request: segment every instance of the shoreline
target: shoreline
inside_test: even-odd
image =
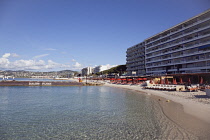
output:
[[[210,98],[204,99],[202,98],[198,99],[191,97],[189,97],[188,92],[166,91],[162,91],[147,89],[142,89],[142,87],[133,85],[132,86],[128,85],[119,85],[106,83],[104,86],[109,86],[113,87],[129,89],[130,90],[137,91],[145,93],[149,95],[156,95],[154,96],[165,98],[166,100],[170,100],[176,103],[183,105],[184,111],[189,114],[198,118],[210,124]],[[203,99],[205,101],[195,101],[197,100],[201,100]],[[184,96],[179,96],[182,94]],[[190,93],[193,94],[193,92]]]
[[[199,102],[200,99],[196,99],[196,97],[189,97],[190,94],[194,94],[193,92],[191,93],[179,92],[175,91],[173,92],[163,91],[159,91],[148,89],[142,89],[142,87],[133,85],[120,85],[105,83],[104,86],[127,89],[127,90],[131,90],[140,94],[146,94],[144,95],[149,96],[152,98],[159,104],[164,115],[171,121],[181,128],[182,128],[191,133],[194,134],[200,138],[198,139],[206,139],[210,137],[210,103],[206,102],[210,100],[210,98],[206,99],[207,101],[204,99],[204,102],[201,101]],[[178,94],[183,94],[183,96],[182,96]],[[199,94],[204,94],[202,93],[196,93]]]

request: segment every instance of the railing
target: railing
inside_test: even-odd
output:
[[[194,44],[191,46],[187,46],[187,49],[190,49],[196,47],[194,46],[208,45],[210,42],[210,41],[206,41],[205,43],[203,42],[198,43],[200,44]],[[160,55],[164,55],[162,53],[158,53],[160,54],[149,56],[147,56],[148,54],[146,54],[146,60],[147,59],[155,57]],[[184,45],[183,48],[179,50],[170,51],[167,53],[171,53],[183,50],[187,50],[186,49]],[[156,50],[158,51],[159,50],[166,49],[164,48],[160,49]],[[178,43],[180,44],[176,44],[179,45],[183,43]],[[205,36],[210,36],[210,34],[208,35]],[[176,46],[175,44],[174,46]],[[148,53],[150,54],[152,53]],[[190,41],[191,41],[191,40],[190,39]],[[168,48],[168,47],[167,46],[167,48]]]
[[[181,64],[185,63],[183,64],[190,63],[200,62],[204,61],[205,63],[205,61],[210,59],[207,58],[205,59],[194,60],[196,59],[192,60],[188,61],[190,60],[181,61],[180,59],[180,62],[175,62],[167,63],[155,66],[154,65],[150,66],[146,65],[146,68],[150,68],[161,67],[171,65],[176,65]],[[199,67],[199,66],[198,65],[198,67]]]
[[[173,41],[177,39],[180,39],[185,36],[198,32],[202,30],[206,30],[206,29],[210,28],[210,25],[203,27],[193,31],[194,32],[192,32],[186,34],[182,34],[182,35],[175,38],[172,38],[168,40],[165,42],[159,43],[155,45],[152,46],[153,49],[153,47],[157,47],[157,46],[165,44]],[[146,47],[146,51],[151,48],[149,46],[148,49]],[[173,45],[173,44],[172,43],[172,45]],[[157,51],[157,50],[156,49],[156,51]],[[151,50],[151,52],[152,52],[152,51]]]
[[[185,30],[186,30],[192,27],[193,26],[197,25],[203,22],[210,20],[210,17],[199,21],[198,21],[195,23],[191,25],[186,27],[182,27],[181,29],[174,32],[172,32],[168,34],[165,36],[163,36],[159,38],[155,39],[155,40],[145,44],[148,45],[162,39],[177,33],[182,31]],[[183,24],[184,24],[184,23],[183,22]]]

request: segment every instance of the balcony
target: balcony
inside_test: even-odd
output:
[[[155,40],[148,43],[146,43],[146,45],[150,45],[150,44],[160,40],[167,37],[175,34],[188,29],[194,26],[207,21],[210,20],[210,17],[207,18],[196,22],[195,23],[182,28],[181,29],[174,32],[172,32],[169,34],[168,34],[165,36],[160,37],[156,39]]]
[[[153,65],[155,64],[151,62],[147,63],[146,64],[146,68],[162,67],[165,66],[173,65],[184,64],[191,63],[202,62],[206,62],[206,61],[210,59],[208,58],[194,59],[196,58],[192,59],[184,60],[186,59],[182,60],[184,59],[180,60],[182,59],[175,61],[174,62],[172,58],[170,63],[163,63],[159,65]],[[162,60],[160,61],[158,62],[160,62],[164,61]]]
[[[155,45],[152,46],[152,48],[158,46],[158,45],[162,45],[173,41],[177,39],[179,39],[185,36],[198,32],[206,30],[209,28],[210,28],[210,24],[204,27],[198,28],[200,29],[195,30],[192,32],[190,32],[186,34],[184,34],[175,38],[171,38],[171,39],[165,42]],[[148,51],[149,47],[148,50],[146,47],[146,51]],[[173,45],[173,44],[172,43],[172,45]]]
[[[187,46],[187,49],[189,49],[193,48],[200,45],[200,46],[203,45],[210,43],[210,41],[206,40],[208,41],[202,42],[201,42],[198,44],[194,44],[191,46]],[[147,60],[148,58],[152,58],[160,55],[163,55],[163,53],[155,55],[152,54],[152,52],[148,53],[150,54],[146,54],[147,58],[146,56]],[[174,52],[186,50],[186,48],[184,48],[186,46],[183,46],[183,48],[183,49],[173,51],[167,52],[169,53],[173,53]],[[206,34],[208,35],[201,36],[196,39],[200,39],[204,37],[208,37],[209,36],[210,38],[210,34]],[[183,43],[187,41],[183,41],[184,42],[179,42],[178,44],[174,44],[173,46],[177,46],[182,44]],[[157,51],[165,49],[171,47],[169,46],[161,49],[155,50]],[[189,40],[188,41],[189,42],[195,40],[193,39]]]

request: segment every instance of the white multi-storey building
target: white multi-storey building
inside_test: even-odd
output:
[[[94,68],[94,73],[97,73],[108,69],[111,68],[105,65],[100,65]]]
[[[166,30],[147,39],[142,42],[145,45],[139,48],[145,48],[145,66],[147,75],[157,74],[165,74],[188,73],[199,73],[210,72],[210,9],[204,12],[171,28]],[[135,46],[127,49],[127,71],[139,71],[140,69],[138,66],[139,61],[143,61],[135,57],[135,53],[131,51]]]
[[[80,71],[82,71],[82,75],[85,76],[86,76],[93,73],[93,68],[91,67],[88,67],[84,68]]]

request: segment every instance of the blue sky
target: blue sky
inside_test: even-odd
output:
[[[0,70],[4,70],[8,69],[15,70],[24,70],[47,71],[68,69],[75,70],[79,70],[83,67],[101,65],[118,65],[126,63],[126,49],[136,44],[141,42],[145,39],[205,11],[210,8],[210,4],[209,0],[0,0]]]

